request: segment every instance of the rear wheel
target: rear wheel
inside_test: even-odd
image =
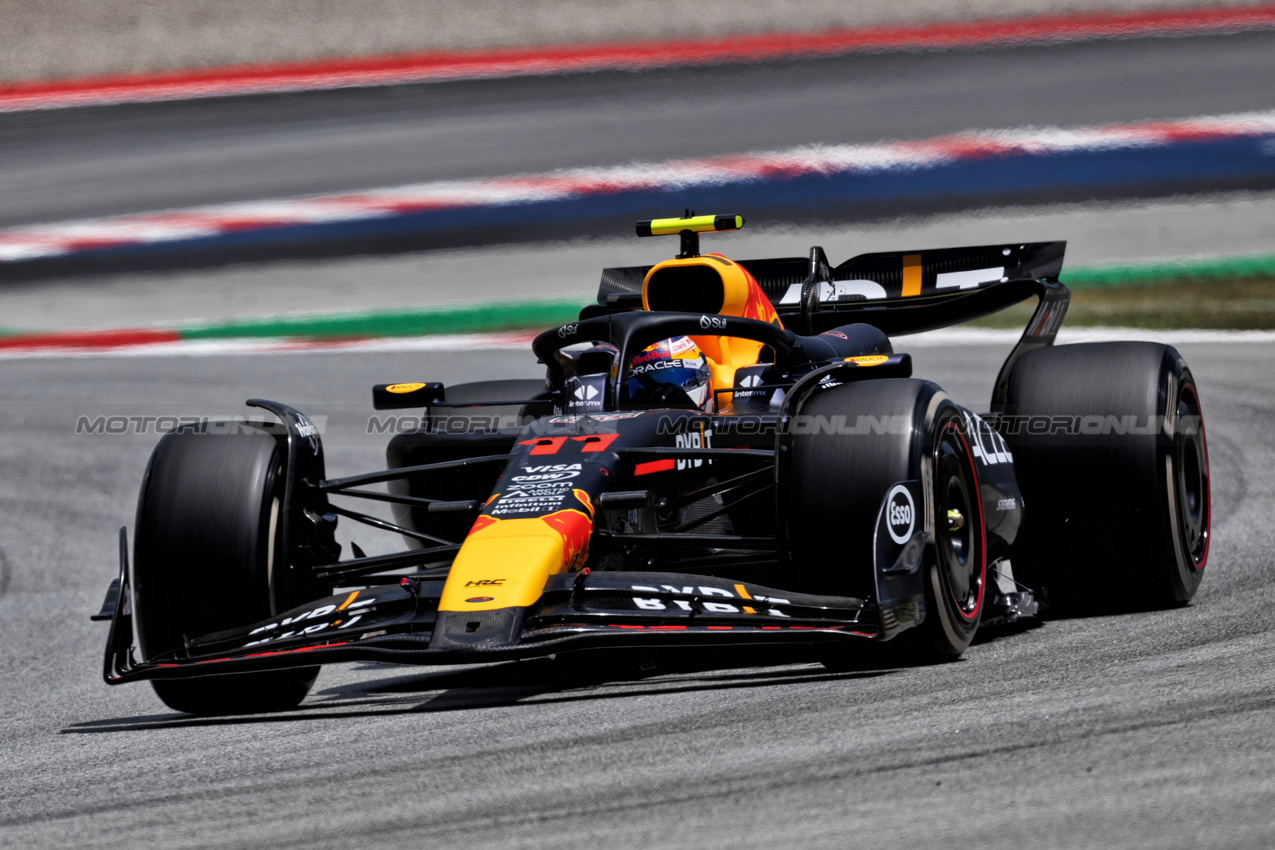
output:
[[[922,624],[890,642],[910,663],[956,658],[969,646],[981,618],[986,577],[986,544],[976,472],[960,410],[936,384],[911,379],[885,379],[845,385],[818,393],[801,406],[801,420],[811,431],[793,437],[784,506],[794,584],[805,593],[863,597],[875,594],[874,533],[882,502],[895,482],[921,480],[925,497],[918,526],[931,534],[921,569],[925,570],[926,616]],[[847,658],[834,656],[824,660],[830,666],[845,666]],[[907,422],[907,428],[875,427],[873,423],[894,423]],[[821,423],[841,432],[828,434]],[[959,514],[961,523],[948,521]]]
[[[437,407],[430,410],[431,431],[449,433],[473,433],[481,431],[520,431],[524,418],[551,414],[552,410],[551,402],[528,405],[497,405],[466,408]],[[447,387],[445,393],[447,403],[469,403],[532,399],[547,393],[544,379],[514,379],[465,383]]]
[[[284,454],[273,435],[235,428],[233,433],[212,433],[200,426],[167,433],[154,450],[139,497],[133,573],[134,613],[142,655],[147,658],[184,647],[185,639],[249,624],[291,607],[291,600],[280,542]],[[164,703],[175,710],[195,714],[253,713],[293,708],[305,698],[320,668],[302,668],[190,679],[153,680],[154,689]]]
[[[1172,347],[1149,343],[1121,342],[1057,346],[1028,353],[1015,366],[1008,385],[1006,439],[1013,453],[1025,504],[1025,523],[1015,547],[1014,566],[1018,578],[1040,589],[1056,612],[1097,612],[1143,610],[1187,604],[1199,588],[1208,554],[1210,519],[1209,470],[1202,413],[1195,381],[1183,358]]]

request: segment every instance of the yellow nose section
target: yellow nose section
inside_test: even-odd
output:
[[[503,519],[487,516],[479,517],[454,561],[439,604],[440,610],[470,612],[531,605],[539,598],[549,577],[584,565],[593,522],[586,513],[576,510],[561,510],[544,516],[531,518]]]

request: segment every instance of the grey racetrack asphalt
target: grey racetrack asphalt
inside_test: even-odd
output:
[[[366,89],[0,115],[0,227],[194,205],[445,180],[715,155],[815,144],[840,144],[929,137],[970,129],[1084,125],[1174,119],[1272,108],[1270,81],[1275,73],[1275,32],[1240,35],[1105,41],[992,50],[854,55],[832,59],[635,73],[606,73]]]
[[[99,679],[105,625],[88,622],[115,570],[116,529],[131,522],[137,490],[155,436],[76,436],[77,419],[115,414],[240,414],[245,397],[273,397],[326,417],[330,472],[340,475],[379,466],[384,438],[366,434],[371,383],[424,378],[455,381],[536,375],[531,356],[516,352],[0,360],[0,717],[0,847],[860,847],[1267,847],[1275,845],[1275,593],[1271,419],[1275,406],[1275,350],[1269,345],[1196,343],[1180,347],[1198,378],[1208,431],[1215,517],[1209,569],[1195,604],[1181,610],[1053,622],[1011,634],[988,635],[954,665],[833,675],[814,665],[657,669],[644,676],[601,682],[568,665],[542,662],[468,671],[356,665],[327,669],[301,710],[270,717],[199,721],[168,712],[145,684],[110,689]],[[864,55],[820,62],[406,87],[0,116],[0,226],[217,202],[813,144],[925,137],[971,128],[1098,124],[1270,109],[1275,35],[1252,34],[951,53]],[[230,268],[223,274],[85,279],[53,291],[5,284],[35,328],[70,300],[84,323],[137,324],[317,308],[305,297],[324,288],[318,306],[356,310],[366,291],[372,307],[451,299],[434,281],[407,296],[422,271],[460,275],[470,255],[312,266]],[[1191,208],[1023,219],[1002,210],[994,220],[925,224],[917,239],[1086,238],[1085,262],[1172,255],[1176,231],[1205,233],[1181,253],[1269,251],[1267,229],[1226,225],[1271,203],[1259,197],[1194,215]],[[964,346],[917,349],[916,372],[981,408],[1003,351]],[[525,295],[591,289],[598,245],[564,246],[573,281],[565,285],[549,249],[539,249]],[[881,229],[828,243],[840,257],[905,237]],[[1107,565],[1099,551],[1082,569],[1099,581]],[[523,257],[505,250],[498,267],[527,271]],[[1209,242],[1210,230],[1239,240]]]
[[[282,355],[263,358],[61,359],[0,362],[6,397],[0,416],[0,619],[4,771],[0,775],[0,846],[11,847],[713,847],[907,845],[927,847],[1266,847],[1275,842],[1275,645],[1271,418],[1275,411],[1275,351],[1268,345],[1182,345],[1202,390],[1213,479],[1214,535],[1207,575],[1193,605],[1177,610],[1056,622],[980,641],[957,664],[834,675],[810,664],[717,670],[659,669],[644,677],[604,683],[547,661],[458,670],[353,665],[327,669],[299,711],[238,719],[198,720],[168,712],[144,684],[109,688],[99,680],[105,625],[87,621],[115,567],[115,529],[131,522],[136,492],[153,437],[74,436],[76,418],[118,412],[235,414],[246,396],[275,397],[329,418],[325,442],[333,475],[378,465],[383,437],[365,435],[369,384],[411,374],[452,382],[497,374],[535,375],[530,356],[504,350],[452,355]],[[916,369],[971,405],[985,399],[1002,350],[972,346],[916,349]],[[1108,565],[1097,551],[1084,569],[1098,582]]]

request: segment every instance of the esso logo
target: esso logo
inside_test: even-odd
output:
[[[886,519],[887,529],[893,541],[899,544],[904,544],[912,537],[915,525],[915,506],[910,492],[906,486],[900,484],[893,487],[886,499]]]

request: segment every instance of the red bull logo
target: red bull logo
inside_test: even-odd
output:
[[[500,521],[500,519],[496,517],[485,515],[480,515],[475,521],[467,536],[472,535],[481,530]]]
[[[660,341],[649,346],[632,358],[632,363],[635,365],[669,357],[669,348],[666,341]]]
[[[572,488],[572,494],[584,511],[571,508],[557,510],[539,517],[528,517],[542,522],[561,538],[563,544],[562,565],[568,569],[577,569],[587,560],[589,539],[592,535],[594,508],[588,492],[578,488]],[[467,538],[499,523],[512,521],[489,515],[480,515],[471,527]]]
[[[579,568],[587,559],[589,542],[593,526],[592,518],[580,511],[570,509],[557,511],[539,519],[560,535],[563,542],[562,554],[564,566],[572,570]]]
[[[748,284],[748,294],[742,313],[744,317],[781,325],[776,311],[756,280],[745,270],[743,270]]]
[[[485,514],[477,518],[454,561],[440,603],[440,610],[474,611],[527,606],[538,600],[549,576],[584,567],[593,527],[591,499],[585,491],[573,490],[568,503],[581,506],[557,509],[543,515],[505,518]],[[471,595],[479,586],[488,594],[481,597]]]

